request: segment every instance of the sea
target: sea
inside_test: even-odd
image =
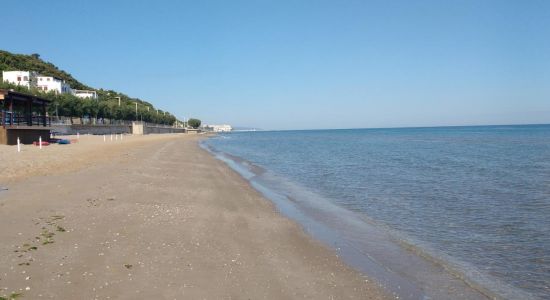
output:
[[[260,192],[272,201],[280,212],[299,223],[308,233],[334,250],[337,255],[399,299],[550,299],[550,125],[511,125],[416,128],[274,131],[238,132],[221,134],[203,141],[202,146],[243,176]]]

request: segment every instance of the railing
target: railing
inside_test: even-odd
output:
[[[46,115],[44,124],[44,116],[40,115],[35,115],[31,116],[30,121],[24,114],[8,111],[3,110],[1,113],[2,118],[1,121],[1,125],[5,127],[6,126],[51,126],[51,119]]]
[[[58,117],[52,117],[52,124],[57,125],[113,125],[130,126],[132,123],[132,121],[118,120],[103,118],[84,117],[85,118],[75,117],[67,117],[62,116]]]
[[[51,118],[47,116],[37,115],[31,117],[31,122],[32,126],[51,126]]]
[[[120,120],[104,118],[100,118],[96,119],[92,117],[86,117],[82,118],[76,117],[63,117],[65,116],[55,117],[55,116],[50,118],[53,125],[88,125],[92,126],[96,125],[125,126],[130,126],[136,121],[124,120]],[[177,128],[171,125],[151,123],[141,121],[137,121],[145,126],[149,127],[168,128]]]
[[[15,120],[14,119],[14,113],[7,111],[2,110],[1,113],[1,117],[2,117],[1,121],[1,125],[3,126],[10,125],[14,124]]]
[[[176,127],[171,125],[161,124],[152,123],[142,122],[144,125],[144,126],[148,127],[161,128],[178,129],[182,129],[184,128]]]
[[[131,126],[134,121],[118,120],[103,118],[98,118],[98,119],[87,117],[82,118],[72,117],[56,117],[46,116],[46,122],[45,126],[60,125],[88,125],[127,126]],[[42,115],[33,115],[30,119],[30,125],[28,118],[22,113],[20,113],[3,110],[1,112],[1,117],[0,126],[44,126],[44,120]],[[179,129],[181,128],[170,125],[142,122],[143,126],[161,128],[174,128]]]

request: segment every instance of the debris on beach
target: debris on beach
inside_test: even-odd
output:
[[[17,299],[21,297],[22,297],[22,293],[11,293],[9,296],[5,297],[0,296],[0,300],[10,300]]]
[[[56,142],[61,145],[71,144],[71,141],[67,139],[60,139]]]
[[[42,145],[43,146],[49,146],[50,144],[50,142],[45,141],[39,142],[35,142],[37,141],[33,142],[33,145],[38,146]]]

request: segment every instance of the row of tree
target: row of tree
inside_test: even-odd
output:
[[[9,89],[13,89],[22,92],[34,94],[52,101],[48,108],[48,112],[50,116],[58,117],[85,118],[97,120],[102,120],[107,119],[111,120],[140,121],[159,124],[172,125],[178,121],[177,118],[168,112],[156,109],[150,103],[137,99],[130,98],[126,95],[110,91],[98,90],[98,99],[84,98],[80,98],[70,94],[57,94],[52,91],[45,93],[39,90],[16,85],[4,82],[0,82],[0,88]]]
[[[141,121],[158,124],[173,125],[177,121],[176,117],[168,112],[156,109],[150,105],[145,105],[142,103],[126,101],[118,101],[118,99],[107,98],[101,96],[96,99],[87,98],[83,99],[69,94],[51,96],[52,103],[49,107],[49,114],[52,116],[62,116],[97,119],[123,120],[130,121]]]
[[[14,89],[23,92],[39,95],[52,101],[52,103],[49,107],[49,115],[54,116],[75,118],[87,118],[95,120],[121,120],[130,121],[137,120],[160,124],[172,125],[178,121],[175,116],[167,112],[155,109],[152,104],[137,98],[132,98],[124,94],[115,91],[100,89],[95,91],[98,93],[98,99],[82,99],[69,94],[65,94],[45,93],[41,91],[11,84],[3,82],[0,72],[0,88]],[[91,88],[80,82],[69,73],[60,69],[52,63],[42,60],[37,53],[29,55],[11,53],[7,51],[0,50],[0,71],[6,70],[32,70],[44,75],[53,76],[61,79],[69,83],[72,88],[87,90]]]

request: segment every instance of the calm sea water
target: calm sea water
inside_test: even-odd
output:
[[[461,275],[478,274],[475,283],[491,289],[497,286],[506,286],[496,293],[505,298],[515,298],[513,290],[524,292],[523,296],[550,299],[550,125],[532,125],[528,126],[501,126],[336,130],[231,133],[210,139],[205,144],[225,154],[237,163],[255,167],[257,177],[266,171],[282,180],[286,180],[354,214],[392,234],[396,234],[410,245],[414,245],[426,257],[433,256]],[[288,193],[290,200],[301,195]]]

